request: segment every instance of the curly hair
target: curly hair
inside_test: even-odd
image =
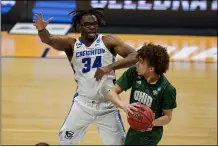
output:
[[[99,25],[104,24],[105,24],[105,22],[103,18],[104,16],[103,9],[101,8],[92,8],[94,9],[86,10],[76,10],[69,12],[71,13],[68,13],[73,15],[72,20],[72,24],[73,24],[72,28],[76,31],[78,30],[77,28],[79,27],[77,27],[80,23],[80,19],[81,21],[82,16],[87,15],[94,15],[97,19]]]
[[[150,43],[146,44],[146,42],[137,52],[137,58],[140,59],[145,60],[147,61],[149,66],[151,66],[155,68],[155,73],[159,75],[163,74],[164,72],[165,74],[169,67],[169,55],[166,48],[162,46],[153,44],[154,43]]]

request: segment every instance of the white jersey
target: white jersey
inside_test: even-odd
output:
[[[102,35],[98,35],[96,40],[88,47],[78,38],[74,46],[74,51],[73,56],[70,62],[73,67],[74,71],[75,79],[77,83],[77,94],[85,97],[89,99],[97,100],[104,99],[104,97],[106,93],[113,85],[113,80],[115,80],[115,75],[114,71],[107,75],[103,76],[102,80],[98,81],[94,78],[95,73],[98,67],[106,66],[114,62],[115,58],[112,54],[106,47],[103,42],[102,37]]]

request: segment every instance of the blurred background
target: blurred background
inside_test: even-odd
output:
[[[50,16],[54,18],[47,28],[51,34],[58,35],[66,35],[74,37],[79,37],[78,32],[72,32],[71,23],[72,16],[68,15],[72,10],[79,9],[104,8],[106,25],[100,27],[99,32],[103,34],[112,34],[116,35],[129,45],[133,46],[136,50],[141,47],[144,42],[151,42],[167,47],[171,62],[169,72],[166,74],[169,79],[177,88],[177,95],[178,107],[175,111],[173,120],[171,124],[165,127],[165,133],[160,145],[217,145],[217,51],[217,0],[171,0],[96,0],[78,1],[74,0],[60,1],[22,0],[24,1],[12,0],[9,1],[1,0],[1,40],[2,86],[2,117],[1,140],[3,145],[32,145],[41,141],[50,143],[54,145],[58,144],[58,132],[70,108],[73,95],[76,89],[76,85],[71,67],[64,53],[53,50],[51,47],[42,43],[37,35],[37,31],[32,24],[32,20],[36,17],[33,15],[42,12],[46,21]],[[96,127],[92,125],[87,133],[82,145],[102,145],[101,139],[92,134],[97,134]],[[129,97],[129,92],[122,94],[122,98],[128,102]],[[126,129],[128,129],[128,125],[125,114],[123,112],[122,115]],[[117,71],[118,78],[126,69]]]

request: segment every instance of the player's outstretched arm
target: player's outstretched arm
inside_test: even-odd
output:
[[[46,22],[43,18],[43,14],[41,12],[39,17],[36,13],[35,15],[37,19],[38,20],[33,20],[34,24],[33,25],[37,28],[38,32],[38,34],[42,42],[49,45],[55,49],[61,51],[66,51],[68,49],[72,49],[72,43],[76,42],[75,41],[75,39],[67,36],[59,37],[61,36],[54,36],[50,34],[46,28],[46,26],[50,23],[53,18],[49,18]]]
[[[124,59],[117,61],[107,66],[111,69],[114,70],[115,70],[123,68],[126,68],[130,66],[135,64],[137,61],[136,57],[137,53],[136,50],[129,45],[123,42],[119,37],[112,35],[108,35],[109,40],[112,40],[109,42],[111,42],[113,50],[114,53],[119,55],[124,58]]]
[[[125,59],[122,59],[111,64],[105,67],[98,68],[95,74],[95,77],[98,82],[99,79],[100,81],[104,74],[110,73],[113,70],[121,69],[122,68],[126,68],[130,66],[135,64],[137,62],[137,58],[136,57],[137,53],[135,49],[134,49],[130,46],[125,43],[119,38],[115,36],[111,35],[108,35],[104,37],[104,41],[106,45],[110,47],[112,53],[116,55],[118,54],[119,55],[123,57]]]

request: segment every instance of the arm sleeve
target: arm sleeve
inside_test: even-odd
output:
[[[130,88],[132,87],[133,82],[136,75],[136,67],[131,67],[126,71],[125,71],[121,77],[117,80],[116,84],[118,84],[122,89],[126,91]]]
[[[173,109],[177,107],[176,98],[176,89],[171,85],[169,85],[165,90],[164,94],[163,95],[163,99],[162,108],[166,110],[169,109]]]

